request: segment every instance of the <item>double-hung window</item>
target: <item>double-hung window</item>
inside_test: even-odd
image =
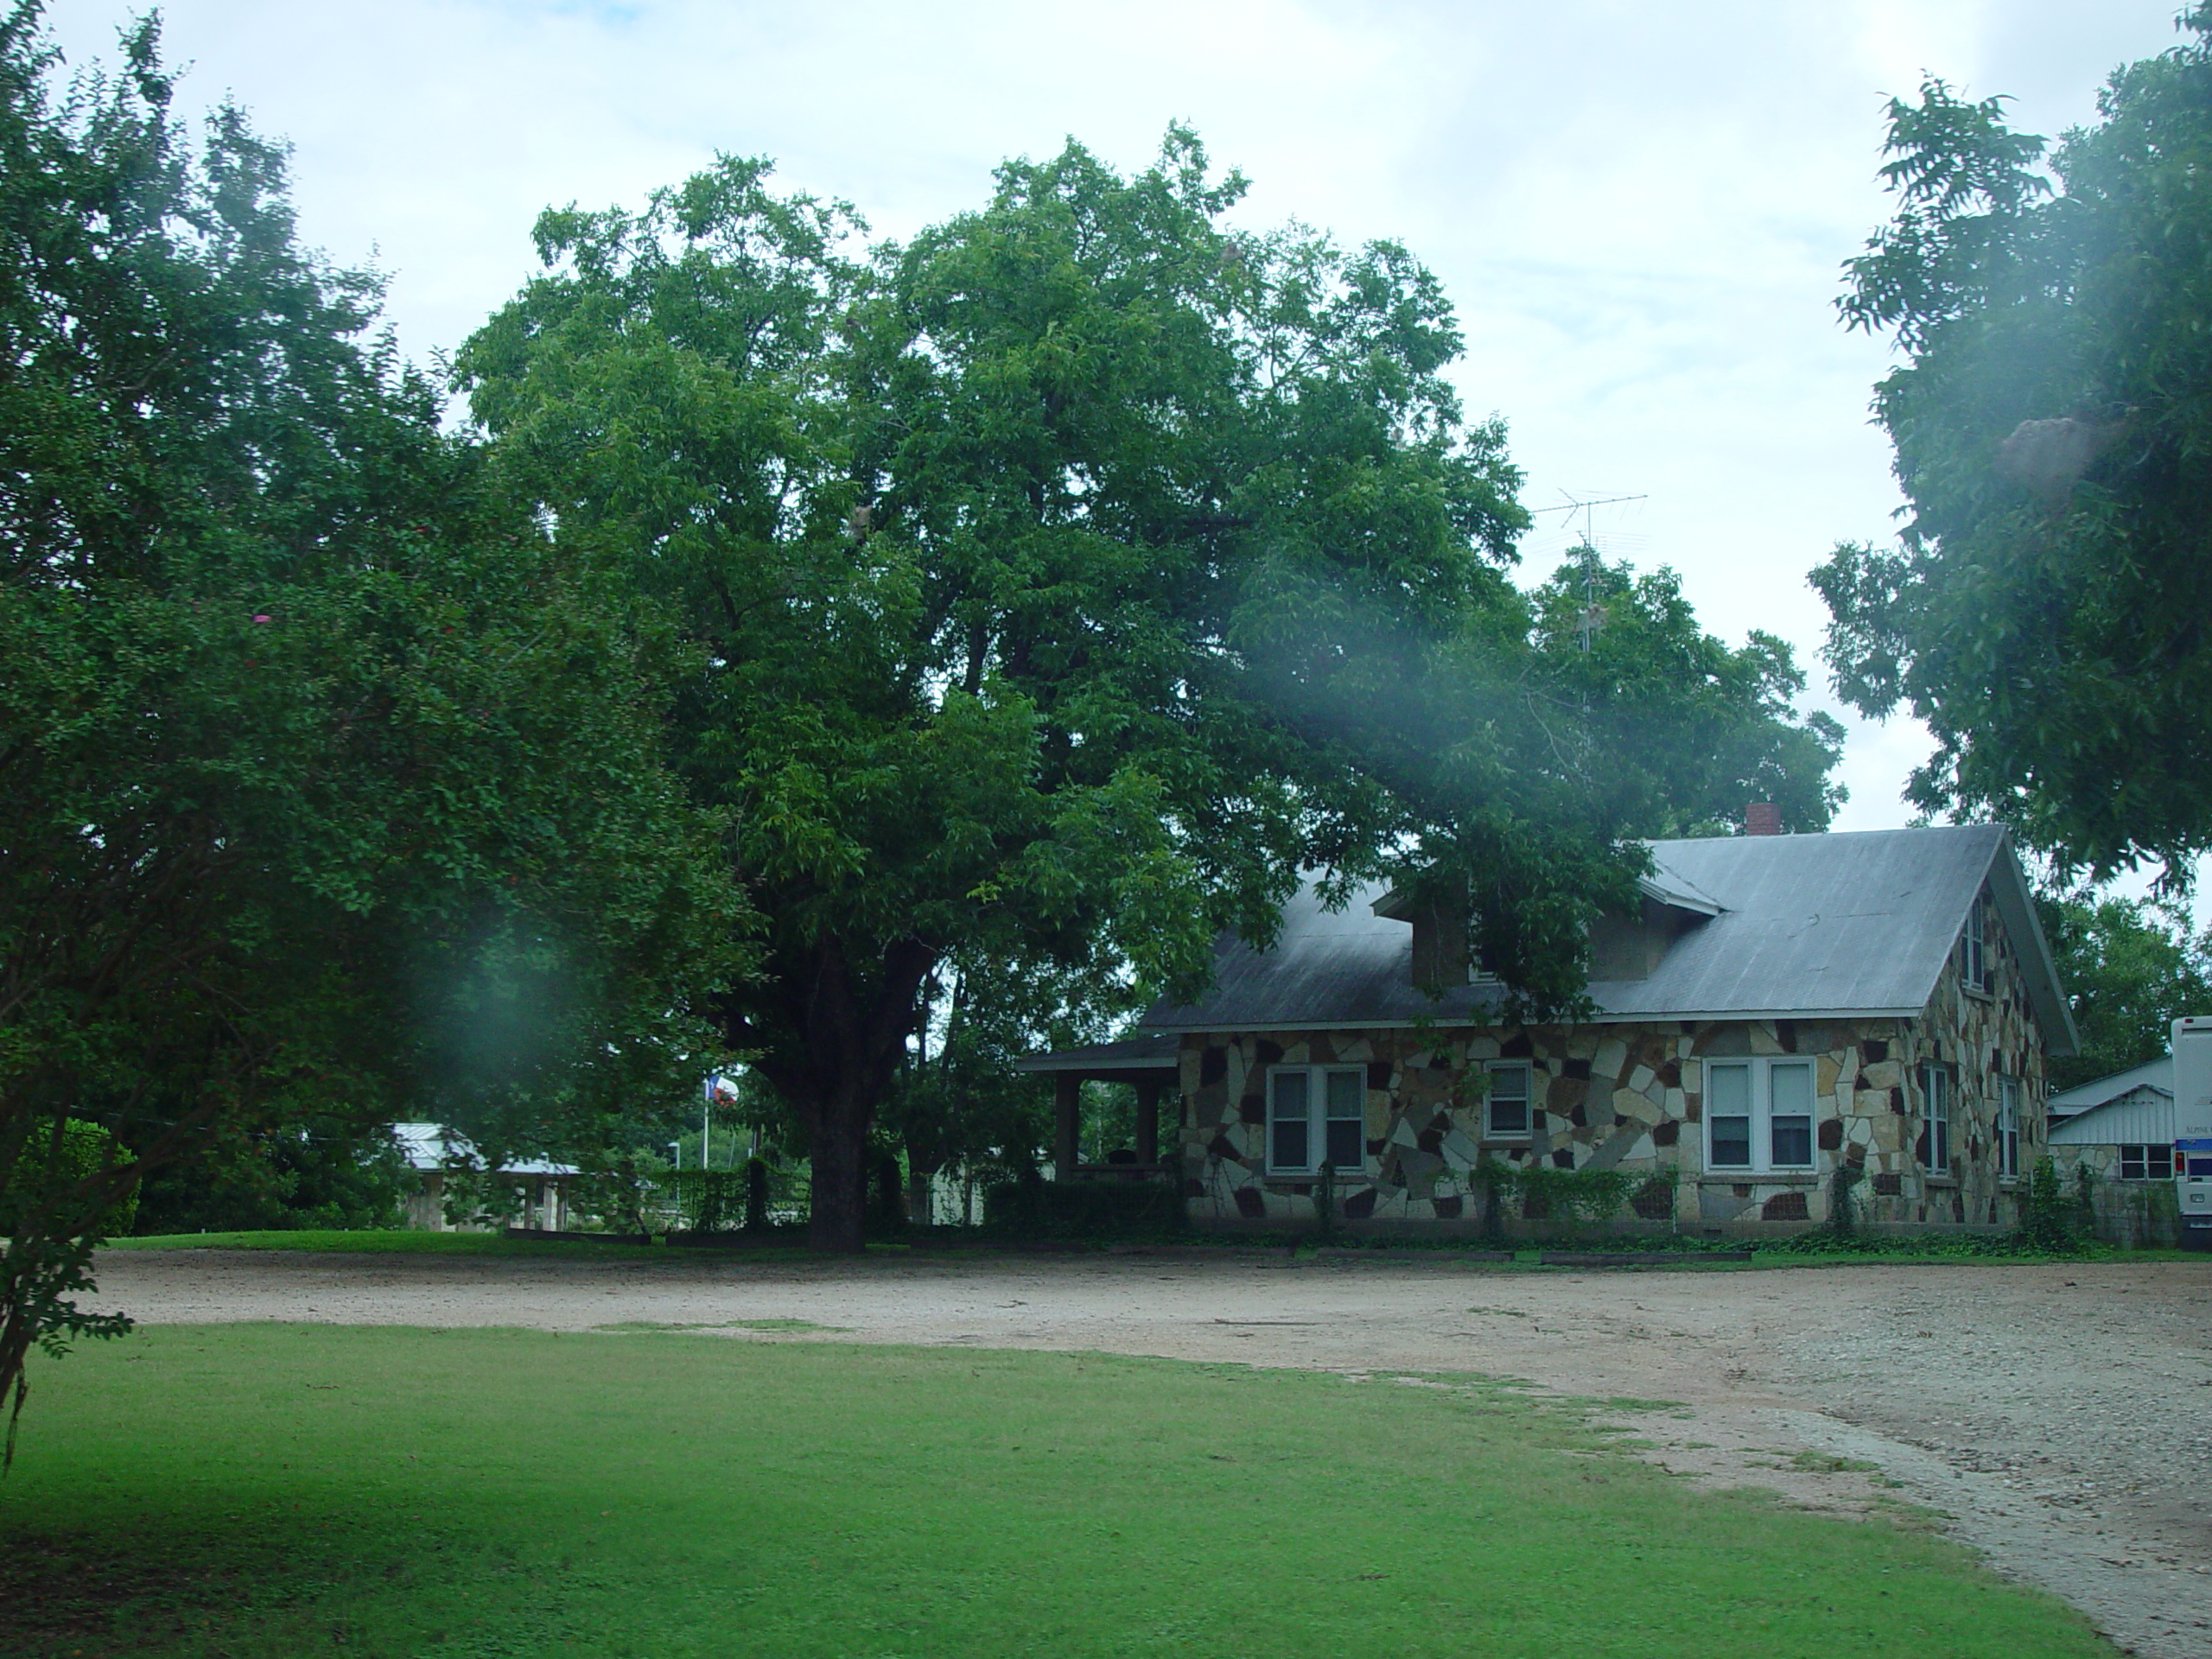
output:
[[[1365,1072],[1363,1067],[1275,1067],[1269,1075],[1268,1147],[1268,1173],[1277,1174],[1315,1174],[1326,1166],[1339,1173],[1357,1175],[1364,1166]]]
[[[2000,1179],[2017,1179],[2019,1172],[2019,1122],[2021,1087],[2018,1078],[2000,1076],[1997,1081],[1997,1111],[1995,1129]]]
[[[1529,1064],[1509,1062],[1492,1065],[1488,1070],[1488,1091],[1484,1109],[1484,1136],[1491,1140],[1515,1141],[1529,1139],[1532,1130],[1532,1068]]]
[[[1705,1071],[1706,1165],[1708,1171],[1752,1173],[1808,1170],[1814,1166],[1815,1069],[1811,1059],[1777,1058],[1706,1061]]]
[[[1923,1118],[1924,1166],[1932,1173],[1948,1173],[1951,1170],[1952,1119],[1955,1091],[1953,1075],[1948,1065],[1923,1061],[1918,1070]]]
[[[2120,1178],[2124,1180],[2167,1180],[2174,1176],[2173,1147],[2161,1144],[2141,1145],[2122,1144],[2120,1147]]]

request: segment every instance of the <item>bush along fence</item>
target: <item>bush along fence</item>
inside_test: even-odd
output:
[[[641,1206],[649,1222],[665,1230],[689,1234],[760,1233],[806,1225],[810,1211],[810,1180],[806,1171],[779,1167],[757,1157],[734,1169],[696,1169],[664,1173],[650,1182]]]

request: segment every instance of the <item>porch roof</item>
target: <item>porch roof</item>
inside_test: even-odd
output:
[[[1014,1061],[1014,1069],[1020,1072],[1090,1075],[1105,1081],[1135,1081],[1147,1072],[1171,1077],[1179,1066],[1179,1035],[1141,1035],[1109,1043],[1083,1046]]]

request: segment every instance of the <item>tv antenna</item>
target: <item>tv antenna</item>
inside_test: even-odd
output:
[[[1580,649],[1586,654],[1592,650],[1594,634],[1604,626],[1605,614],[1596,595],[1599,556],[1594,537],[1594,514],[1596,508],[1649,499],[1647,494],[1584,495],[1561,488],[1560,493],[1567,499],[1562,503],[1531,510],[1532,513],[1557,512],[1566,514],[1565,525],[1570,529],[1577,513],[1583,516],[1583,531],[1580,543],[1571,550],[1580,554],[1583,569],[1584,602],[1577,628]]]
[[[1576,513],[1583,516],[1582,547],[1594,552],[1594,510],[1600,507],[1649,499],[1649,494],[1585,495],[1562,488],[1559,493],[1567,499],[1560,503],[1530,510],[1532,516],[1550,512],[1566,514],[1565,526],[1571,528]]]

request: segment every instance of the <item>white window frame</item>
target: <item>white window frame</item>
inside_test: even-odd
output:
[[[2001,1179],[2018,1179],[2019,1172],[2020,1103],[2023,1096],[2020,1079],[2000,1074],[1996,1080],[1997,1102],[1995,1128],[1999,1175]]]
[[[1708,1058],[1704,1063],[1702,1107],[1705,1167],[1707,1173],[1745,1176],[1811,1173],[1817,1168],[1820,1112],[1817,1062],[1809,1055]],[[1773,1078],[1776,1071],[1802,1068],[1806,1075],[1806,1110],[1779,1115],[1784,1118],[1805,1118],[1806,1153],[1804,1162],[1779,1162],[1773,1157],[1775,1121]],[[1727,1113],[1727,1118],[1747,1117],[1749,1162],[1721,1163],[1715,1157],[1715,1132],[1720,1115],[1715,1112],[1716,1077],[1739,1067],[1745,1071],[1745,1113]]]
[[[1266,1163],[1268,1175],[1307,1178],[1319,1177],[1326,1160],[1328,1122],[1352,1121],[1350,1117],[1331,1120],[1328,1099],[1328,1079],[1332,1073],[1356,1077],[1359,1155],[1351,1166],[1337,1166],[1336,1175],[1357,1178],[1364,1173],[1366,1162],[1366,1068],[1363,1065],[1277,1065],[1269,1069],[1267,1088]],[[1303,1078],[1306,1100],[1305,1119],[1308,1161],[1300,1166],[1277,1162],[1277,1124],[1294,1119],[1278,1116],[1282,1080],[1294,1077]]]
[[[1920,1122],[1928,1132],[1929,1154],[1924,1166],[1927,1173],[1947,1176],[1955,1173],[1953,1156],[1957,1095],[1956,1075],[1948,1065],[1924,1059],[1916,1066],[1916,1079],[1920,1097]],[[1942,1095],[1941,1112],[1936,1109],[1936,1095]],[[1938,1081],[1942,1084],[1940,1090],[1931,1086]]]
[[[1535,1069],[1532,1063],[1524,1061],[1503,1061],[1491,1064],[1486,1068],[1487,1087],[1483,1109],[1483,1139],[1522,1143],[1532,1140],[1537,1108],[1535,1096]],[[1517,1075],[1522,1083],[1522,1124],[1518,1129],[1500,1128],[1492,1115],[1499,1077],[1509,1074]]]
[[[2171,1144],[2147,1143],[2139,1145],[2122,1143],[2119,1147],[2118,1179],[2131,1181],[2160,1181],[2172,1179],[2177,1161]],[[2129,1163],[2134,1163],[2141,1173],[2132,1174],[2127,1173]],[[2159,1163],[2164,1166],[2164,1173],[2156,1173]],[[2131,1151],[2138,1155],[2130,1159]]]

